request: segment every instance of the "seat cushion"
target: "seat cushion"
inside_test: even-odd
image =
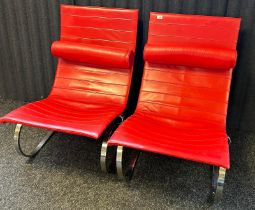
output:
[[[90,137],[94,139],[98,139],[101,135],[105,129],[118,115],[122,113],[124,107],[99,104],[73,102],[49,97],[49,98],[31,103],[23,106],[11,112],[2,118],[0,118],[0,122],[20,123],[20,124],[62,132],[79,135]]]
[[[227,136],[224,128],[217,127],[213,127],[209,124],[202,127],[192,126],[186,128],[182,127],[174,126],[174,123],[169,123],[170,120],[165,119],[154,116],[136,112],[136,113],[126,120],[114,133],[108,142],[111,146],[119,145],[142,150],[185,159],[218,166],[229,168],[230,165],[229,160],[229,152]]]

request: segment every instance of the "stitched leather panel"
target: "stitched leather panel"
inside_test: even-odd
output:
[[[87,136],[95,139],[99,138],[101,134],[105,128],[122,110],[122,108],[111,104],[88,104],[76,102],[70,102],[70,101],[57,98],[51,96],[46,99],[31,103],[21,107],[8,114],[8,115],[1,119],[2,122],[18,123],[22,123],[24,125],[31,126],[73,134]]]
[[[61,40],[70,41],[80,42],[88,44],[93,44],[114,47],[126,49],[127,47],[131,50],[135,51],[136,42],[138,11],[134,10],[123,9],[95,7],[85,7],[71,6],[61,5]]]
[[[228,145],[226,141],[227,136],[225,130],[215,128],[210,125],[206,126],[206,124],[202,129],[200,123],[195,129],[193,122],[187,121],[181,124],[179,120],[170,119],[164,120],[158,117],[143,113],[137,112],[129,118],[116,130],[108,143],[111,145],[120,145],[141,150],[153,152],[161,154],[195,161],[225,167],[229,167],[229,154]]]
[[[210,64],[210,58],[206,61],[207,68],[201,68],[201,65],[191,67],[187,65],[187,61],[185,57],[178,57],[178,65],[174,65],[176,61],[176,57],[172,58],[172,54],[163,55],[164,48],[158,56],[156,52],[145,62],[143,78],[137,108],[134,114],[129,118],[118,128],[109,141],[109,145],[120,145],[176,157],[229,168],[229,153],[227,136],[226,131],[226,118],[232,70],[229,66],[216,66],[221,68],[216,70],[213,62]],[[148,42],[149,45],[162,47],[163,45],[176,47],[190,44],[202,47],[204,49],[223,49],[231,51],[235,50],[240,20],[235,18],[230,18],[184,15],[179,15],[160,13],[151,13]],[[173,65],[165,64],[158,64],[158,60],[163,59],[159,56],[164,56],[164,63],[170,62]],[[205,62],[200,56],[200,62]],[[231,54],[226,58],[231,59]],[[224,34],[229,36],[222,36]]]
[[[168,45],[173,43],[182,44],[190,44],[190,43],[208,46],[219,47],[235,50],[239,31],[240,23],[240,18],[220,17],[208,16],[192,15],[172,14],[152,12],[150,16],[150,22],[148,38],[148,44],[157,44],[155,45],[163,44]]]
[[[0,119],[0,122],[22,123],[26,125],[75,134],[87,136],[95,139],[99,138],[107,126],[118,116],[124,111],[127,102],[133,69],[133,59],[129,60],[130,51],[135,51],[138,14],[138,10],[115,9],[96,7],[81,7],[75,6],[61,5],[61,34],[60,39],[66,41],[64,48],[82,46],[87,46],[86,50],[90,51],[85,60],[83,50],[79,48],[77,53],[77,47],[74,54],[69,54],[64,50],[64,59],[59,58],[55,80],[50,94],[47,99],[28,104],[13,111]],[[87,49],[89,44],[96,45],[98,52],[93,48],[94,56],[99,56],[91,58],[91,48]],[[123,60],[119,59],[122,55]],[[112,63],[108,62],[112,59]]]

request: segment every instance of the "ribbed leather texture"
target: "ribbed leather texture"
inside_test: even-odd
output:
[[[53,55],[64,59],[68,61],[82,62],[91,65],[95,65],[105,67],[121,68],[128,69],[133,65],[133,61],[134,57],[133,55],[133,51],[126,49],[106,46],[91,44],[75,43],[68,41],[57,41],[52,44],[51,50]]]
[[[137,23],[138,15],[138,11],[136,10],[119,9],[115,8],[89,7],[83,7],[75,6],[71,7],[62,5],[61,8],[61,41],[70,41],[107,46],[134,50],[135,52],[136,42]]]
[[[176,44],[172,43],[168,46],[166,45],[158,46],[150,45],[146,45],[144,51],[144,60],[150,62],[150,63],[163,64],[177,65],[195,67],[199,67],[213,69],[227,69],[234,68],[236,61],[237,54],[236,50],[230,49],[201,46],[197,44]]]
[[[109,142],[110,145],[121,145],[134,148],[182,158],[229,168],[229,153],[226,129],[226,118],[231,78],[232,73],[232,69],[223,69],[216,71],[212,68],[209,69],[205,68],[171,65],[156,64],[151,62],[145,61],[143,80],[136,112],[116,130]],[[195,44],[202,46],[221,47],[227,50],[233,50],[235,46],[238,34],[240,19],[202,16],[182,15],[176,15],[160,13],[151,13],[148,44],[161,46],[165,43],[168,47],[172,42],[175,46],[183,41],[186,45],[195,40]],[[229,37],[218,35],[227,34],[232,35]],[[214,42],[209,42],[208,39],[215,40]]]
[[[163,44],[167,45],[173,43],[186,44],[196,44],[208,46],[219,47],[224,47],[228,49],[236,49],[237,39],[239,30],[240,20],[227,17],[210,17],[204,18],[198,15],[194,16],[178,14],[174,14],[160,13],[162,14],[152,12],[150,18],[150,23],[148,35],[148,44],[156,44],[158,45]],[[164,19],[159,19],[160,14]]]
[[[238,43],[238,62],[232,79],[230,102],[228,112],[227,126],[230,132],[235,130],[248,131],[255,131],[255,114],[254,110],[255,102],[254,98],[255,82],[251,82],[255,79],[255,55],[254,26],[255,0],[162,0],[158,1],[152,0],[59,0],[28,0],[24,1],[12,0],[0,0],[0,44],[1,48],[0,55],[0,98],[27,101],[32,101],[44,98],[49,94],[54,80],[57,60],[52,57],[50,53],[50,47],[53,41],[59,39],[60,18],[59,13],[59,3],[82,5],[87,6],[96,6],[128,8],[135,8],[139,9],[139,23],[136,65],[137,71],[134,72],[133,90],[138,90],[143,66],[142,61],[142,53],[143,45],[147,40],[149,16],[150,11],[190,14],[217,16],[221,16],[242,17],[241,31]],[[136,96],[130,100],[130,105],[136,106],[137,91],[131,91]]]
[[[68,60],[59,58],[55,81],[51,92],[48,98],[24,106],[8,114],[4,117],[0,119],[0,122],[7,122],[18,123],[70,133],[82,135],[98,139],[109,124],[114,119],[124,111],[127,102],[132,74],[133,64],[128,68],[117,68],[106,66],[100,63],[101,59],[97,59],[97,65],[93,59],[92,64]],[[71,41],[77,46],[97,45],[100,55],[100,45],[103,49],[107,48],[116,48],[116,51],[135,51],[138,12],[137,10],[111,9],[96,7],[80,7],[63,5],[61,8],[61,40],[69,45]],[[123,24],[126,24],[125,30],[123,33]],[[105,59],[101,53],[102,60]],[[66,45],[61,46],[66,49]]]
[[[117,51],[118,49],[135,51],[138,13],[138,10],[112,9],[97,7],[87,7],[69,6],[61,5],[61,41],[66,41],[84,44],[94,44],[100,46],[115,47]],[[98,60],[98,65],[88,65],[59,59],[58,67],[56,75],[56,78],[51,95],[63,97],[67,99],[70,98],[77,101],[98,103],[109,104],[120,106],[122,110],[124,110],[128,97],[132,73],[132,66],[128,69],[112,68],[106,67],[102,68],[100,65],[100,60]],[[124,26],[126,31],[123,32]],[[126,36],[130,38],[122,38]],[[65,94],[61,93],[65,90]]]

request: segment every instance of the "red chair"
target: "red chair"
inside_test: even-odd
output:
[[[96,7],[86,7],[61,5],[61,32],[60,41],[54,42],[51,49],[53,55],[59,58],[57,70],[53,87],[49,96],[45,99],[28,104],[13,111],[0,119],[0,122],[4,123],[8,122],[17,124],[14,137],[16,141],[18,151],[22,154],[29,157],[36,155],[51,135],[53,131],[57,131],[84,136],[97,140],[106,133],[109,126],[114,122],[116,123],[122,120],[124,111],[127,103],[132,75],[135,50],[138,18],[138,10]],[[47,129],[51,131],[42,141],[32,153],[26,154],[21,150],[19,140],[20,130],[22,125],[30,126]]]
[[[145,66],[138,104],[135,113],[120,125],[108,141],[108,146],[117,146],[117,172],[120,177],[126,176],[122,164],[123,160],[123,147],[137,149],[209,164],[214,166],[213,193],[220,190],[224,184],[225,170],[230,167],[228,137],[226,133],[226,119],[232,71],[236,62],[236,45],[239,31],[240,19],[235,18],[156,13],[152,12],[150,17],[148,41],[144,51]],[[134,158],[128,168],[130,176],[137,159]]]

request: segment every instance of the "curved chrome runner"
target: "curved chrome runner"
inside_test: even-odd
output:
[[[120,179],[124,179],[125,177],[123,171],[122,163],[123,157],[123,146],[118,146],[117,149],[116,162],[116,166],[117,174]]]
[[[47,134],[40,142],[35,148],[32,152],[28,153],[26,153],[21,149],[20,140],[20,133],[22,128],[22,124],[17,124],[15,130],[14,136],[15,146],[16,151],[20,154],[26,157],[34,157],[42,148],[45,145],[49,139],[54,133],[54,131],[49,131]]]
[[[131,179],[133,175],[137,160],[139,156],[140,152],[141,151],[133,150],[136,153],[133,155],[131,154],[128,156],[130,159],[127,165],[127,167],[125,170],[124,165],[124,154],[123,156],[124,151],[124,147],[122,146],[118,146],[117,149],[116,162],[116,166],[117,174],[120,179],[126,179],[131,180]]]
[[[223,190],[225,179],[226,170],[225,168],[213,166],[212,183],[212,195],[214,199],[219,200],[223,197]]]
[[[107,157],[107,151],[108,147],[107,140],[104,140],[102,143],[101,149],[101,153],[100,160],[101,170],[106,173],[107,171],[106,161]]]
[[[119,116],[117,119],[117,122],[110,127],[109,131],[105,136],[101,146],[100,162],[101,170],[104,172],[108,172],[109,169],[107,161],[109,154],[107,141],[118,126],[119,125],[124,121],[124,117],[123,116]],[[113,156],[112,159],[115,159],[115,153],[111,156]],[[112,162],[114,160],[108,160]],[[112,165],[112,163],[109,163],[109,165]]]

